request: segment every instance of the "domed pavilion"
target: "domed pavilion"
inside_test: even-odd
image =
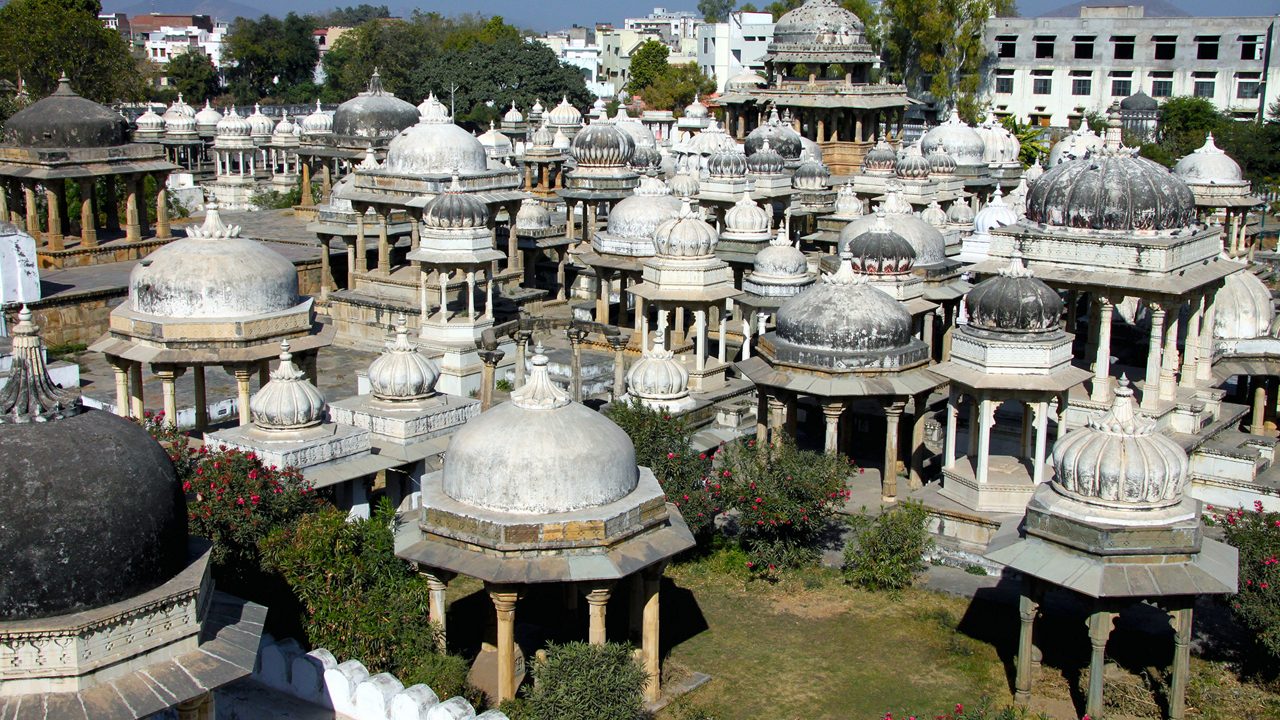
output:
[[[14,114],[5,122],[0,140],[0,219],[21,224],[25,216],[25,230],[40,242],[39,253],[42,266],[63,267],[136,259],[167,242],[171,236],[166,179],[178,166],[168,161],[160,144],[130,142],[127,121],[115,111],[76,94],[64,75],[53,93]],[[157,188],[154,230],[142,197],[146,178],[153,178]],[[76,182],[81,200],[74,223],[67,205],[67,182]],[[99,182],[103,186],[105,224],[100,227],[93,202]],[[126,214],[123,238],[117,203],[122,192]],[[36,193],[45,194],[46,222],[42,224]],[[79,239],[68,242],[73,226],[78,226]]]
[[[771,106],[792,112],[795,132],[821,146],[824,160],[837,175],[856,171],[873,139],[881,134],[881,126],[901,125],[902,114],[909,102],[903,85],[870,82],[871,69],[879,60],[868,41],[863,21],[834,0],[810,0],[777,18],[765,58],[765,77],[772,79],[766,87],[728,88],[717,100],[725,110],[726,128],[739,139],[766,122],[765,110]],[[828,71],[836,65],[844,70],[841,77],[831,78]],[[808,75],[796,75],[802,68]]]
[[[1138,605],[1154,606],[1169,614],[1174,633],[1171,675],[1166,697],[1169,718],[1183,719],[1190,668],[1193,609],[1198,598],[1237,592],[1237,549],[1204,536],[1200,502],[1188,495],[1190,460],[1179,442],[1157,430],[1155,421],[1139,411],[1129,384],[1122,378],[1109,401],[1108,410],[1085,426],[1059,437],[1052,452],[1052,480],[1038,485],[1024,514],[1005,521],[985,557],[1018,572],[1024,580],[1019,606],[1020,625],[1014,668],[1015,700],[1022,705],[1030,702],[1038,649],[1034,627],[1037,615],[1047,615],[1057,606],[1044,603],[1048,592],[1065,591],[1088,609],[1089,667],[1084,714],[1103,718],[1107,647],[1117,616]]]
[[[83,405],[77,388],[59,388],[49,377],[39,331],[24,306],[12,334],[14,367],[0,393],[0,536],[0,550],[5,558],[0,584],[0,713],[9,718],[35,715],[66,720],[141,719],[177,709],[182,718],[213,718],[212,690],[251,674],[267,609],[217,591],[210,575],[210,543],[188,536],[188,510],[184,492],[166,451],[138,424]]]
[[[1178,161],[1173,172],[1184,180],[1192,192],[1203,219],[1218,221],[1222,226],[1224,235],[1223,244],[1230,257],[1235,258],[1252,253],[1252,241],[1249,235],[1247,217],[1250,210],[1260,205],[1262,201],[1252,193],[1251,183],[1244,179],[1242,170],[1237,162],[1216,146],[1212,133],[1208,133],[1204,145]]]
[[[608,212],[639,185],[639,176],[628,165],[636,146],[635,140],[612,120],[598,119],[592,121],[573,137],[570,153],[575,165],[565,172],[563,188],[556,192],[567,206],[567,238],[576,241],[577,207],[581,206],[582,241],[590,242],[597,229],[597,219],[602,208]]]
[[[634,585],[632,617],[640,620],[641,662],[651,678],[644,695],[650,702],[660,697],[659,588],[665,562],[695,543],[677,508],[669,504],[650,469],[637,466],[630,437],[605,416],[575,402],[550,381],[546,358],[539,347],[532,357],[529,379],[506,402],[480,414],[452,435],[442,469],[423,478],[421,512],[399,530],[397,555],[417,565],[431,583],[430,620],[444,630],[447,583],[458,574],[483,579],[497,617],[496,636],[479,658],[472,675],[500,702],[514,697],[523,675],[517,659],[537,649],[516,645],[516,615],[521,597],[552,582],[585,594],[589,610],[589,638],[592,643],[606,643],[606,609],[613,593],[623,581]]]

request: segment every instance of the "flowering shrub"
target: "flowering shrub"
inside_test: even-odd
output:
[[[1207,524],[1221,527],[1228,543],[1237,548],[1239,555],[1239,591],[1231,600],[1232,612],[1240,623],[1251,630],[1258,646],[1274,661],[1280,661],[1280,512],[1265,512],[1261,501],[1256,501],[1251,512],[1241,508],[1223,510],[1208,506],[1205,520]]]
[[[627,433],[635,446],[637,463],[650,469],[658,480],[669,501],[678,508],[695,536],[705,539],[713,527],[714,516],[722,510],[718,500],[708,491],[706,481],[711,465],[711,458],[705,453],[694,453],[692,446],[692,433],[684,419],[657,412],[634,401],[629,404],[617,403],[609,407],[605,414]]]
[[[916,575],[925,570],[924,553],[933,545],[926,529],[927,513],[922,505],[915,503],[905,503],[874,517],[863,515],[850,519],[854,534],[844,548],[843,573],[848,581],[860,587],[872,590],[900,590],[910,586]]]

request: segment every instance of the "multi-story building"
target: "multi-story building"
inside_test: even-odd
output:
[[[134,16],[128,21],[133,36],[145,35],[165,27],[180,27],[194,26],[209,32],[215,31],[215,22],[210,15],[149,13]]]
[[[748,71],[763,72],[765,66],[764,59],[769,44],[773,38],[773,19],[770,13],[744,12],[733,12],[723,23],[704,23],[697,26],[697,62],[704,75],[715,79],[718,92],[723,92],[728,79]]]
[[[984,36],[990,53],[985,94],[993,112],[1044,125],[1064,126],[1093,111],[1103,112],[1114,103],[1141,92],[1159,101],[1169,97],[1191,95],[1210,99],[1220,109],[1242,118],[1257,117],[1280,97],[1280,55],[1276,33],[1278,16],[1238,17],[1149,17],[1141,4],[1122,6],[1081,6],[1077,17],[991,18]]]
[[[551,48],[563,64],[577,68],[582,75],[588,90],[601,97],[610,95],[614,92],[611,84],[601,81],[600,70],[601,48],[594,41],[596,35],[587,28],[575,26],[570,29],[547,34],[533,39]]]
[[[98,18],[104,27],[118,31],[122,35],[127,38],[131,36],[131,30],[129,18],[126,13],[99,13]]]
[[[135,29],[135,41],[142,38],[142,44],[146,58],[163,67],[176,55],[187,52],[198,52],[208,56],[215,67],[221,69],[223,47],[228,30],[227,24],[223,22],[214,23],[213,30],[207,30],[203,27],[192,25],[177,27],[163,26],[148,32],[145,36],[139,35]],[[163,78],[161,83],[168,84]]]
[[[600,49],[600,81],[610,85],[614,94],[623,89],[630,77],[631,54],[650,39],[667,44],[659,32],[654,30],[642,30],[616,29],[597,26],[596,35]],[[673,47],[669,44],[670,51],[667,60],[670,65],[693,63],[697,61],[697,42],[695,37],[691,36],[687,38],[679,38],[677,44]]]
[[[671,11],[662,7],[656,7],[648,17],[624,19],[624,29],[640,32],[650,32],[657,33],[662,41],[669,45],[674,50],[680,50],[682,40],[691,40],[697,35],[697,28],[702,19],[697,13],[685,11]]]

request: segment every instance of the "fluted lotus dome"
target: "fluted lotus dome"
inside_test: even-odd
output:
[[[216,125],[216,134],[220,137],[249,137],[251,132],[251,128],[248,122],[236,112],[234,105]]]
[[[1238,163],[1215,145],[1213,134],[1209,133],[1203,146],[1178,161],[1173,172],[1189,184],[1209,185],[1222,184],[1239,184],[1244,182],[1242,170]]]
[[[749,192],[744,191],[739,200],[726,211],[724,226],[726,232],[741,233],[767,233],[770,229],[772,218],[770,212],[755,202],[750,196]]]
[[[1016,137],[1000,122],[994,116],[990,116],[975,129],[984,144],[983,160],[989,164],[1004,164],[1017,162],[1021,151],[1021,145]]]
[[[835,215],[841,218],[849,219],[863,216],[866,212],[866,208],[862,199],[858,196],[854,187],[850,182],[838,187],[835,205]]]
[[[452,122],[452,117],[447,106],[444,105],[433,93],[429,93],[428,97],[418,104],[417,108],[419,115],[419,122],[438,123],[445,123]]]
[[[1102,149],[1104,143],[1103,138],[1091,130],[1086,122],[1081,121],[1080,126],[1053,145],[1048,156],[1047,166],[1051,168],[1066,160],[1084,158],[1089,151]]]
[[[531,138],[531,144],[535,147],[551,148],[555,139],[555,135],[544,121],[534,132]]]
[[[649,172],[656,173],[660,170],[663,158],[661,153],[656,146],[637,146],[633,152],[628,163],[629,167],[639,172]]]
[[[516,217],[516,230],[545,230],[550,228],[552,224],[550,213],[542,202],[529,198],[522,201]]]
[[[949,223],[960,225],[971,225],[975,221],[976,215],[969,203],[962,198],[953,201],[947,212],[947,218]]]
[[[1029,185],[1035,183],[1045,172],[1044,168],[1041,164],[1038,156],[1031,166],[1026,169],[1023,174],[1023,178]]]
[[[275,122],[270,118],[261,112],[260,104],[255,104],[253,113],[246,119],[250,127],[250,135],[255,138],[265,138],[271,135],[275,126]]]
[[[298,274],[292,262],[263,243],[238,236],[239,228],[222,223],[216,203],[206,203],[206,217],[203,225],[186,227],[188,237],[175,240],[155,250],[134,266],[130,274],[129,304],[134,311],[148,315],[188,319],[233,318],[276,313],[294,308],[302,302],[298,290]]]
[[[1038,278],[1025,266],[1020,258],[1014,258],[1008,267],[973,287],[964,299],[970,327],[1004,333],[1041,333],[1060,329],[1064,304],[1059,294]]]
[[[607,224],[607,232],[615,236],[634,238],[652,238],[654,233],[661,224],[676,217],[683,207],[681,201],[672,196],[668,188],[660,179],[649,177],[642,177],[634,193],[618,202],[609,213]]]
[[[196,135],[196,119],[192,116],[182,115],[170,121],[166,121],[166,127],[165,132],[167,137],[178,139],[176,138],[192,137]]]
[[[526,514],[564,513],[605,505],[625,497],[637,488],[639,478],[634,446],[625,432],[605,416],[571,399],[551,382],[547,372],[547,359],[538,347],[531,359],[531,371],[526,383],[512,393],[511,401],[497,405],[469,421],[454,433],[446,450],[441,489],[454,500],[491,511]]]
[[[710,120],[705,128],[684,143],[682,148],[685,153],[693,155],[711,156],[723,152],[738,152],[739,148],[735,140],[714,120]]]
[[[811,350],[845,353],[876,353],[905,347],[912,341],[912,318],[906,307],[886,293],[866,282],[866,276],[857,274],[852,267],[850,255],[842,253],[841,266],[835,274],[824,276],[821,281],[804,292],[785,301],[777,311],[776,330],[778,337],[794,345]]]
[[[985,234],[996,228],[1012,226],[1018,222],[1018,216],[1016,210],[1004,201],[1003,195],[997,185],[990,202],[977,212],[973,219],[975,233]]]
[[[712,177],[727,178],[740,178],[746,176],[748,168],[746,155],[735,149],[731,150],[721,150],[710,156],[707,165],[708,174]]]
[[[683,111],[683,117],[693,119],[703,119],[708,117],[708,108],[700,102],[700,98],[696,93],[693,102],[686,106]]]
[[[726,83],[726,91],[733,92],[733,91],[748,92],[767,86],[768,81],[758,73],[752,70],[744,70],[744,71],[728,79]]]
[[[774,27],[773,44],[804,45],[825,44],[820,36],[824,38],[843,28],[846,32],[851,33],[857,42],[863,42],[864,25],[858,16],[846,9],[834,0],[809,0],[803,4],[783,14],[778,18]]]
[[[963,122],[959,117],[957,110],[953,108],[949,120],[926,132],[921,141],[923,152],[928,153],[940,145],[956,160],[957,166],[968,167],[983,166],[987,163],[983,160],[985,149],[982,137],[972,128]]]
[[[488,155],[484,146],[479,139],[454,123],[448,115],[441,116],[433,115],[420,115],[416,123],[398,133],[388,144],[385,165],[386,171],[394,174],[417,175],[459,173],[474,174],[485,172],[488,168]]]
[[[927,157],[930,167],[930,174],[937,176],[949,176],[954,175],[957,169],[957,165],[956,161],[946,150],[944,146],[940,145],[931,150]]]
[[[1123,378],[1116,390],[1111,409],[1101,418],[1089,421],[1085,427],[1070,432],[1055,444],[1052,455],[1054,470],[1053,487],[1065,496],[1082,502],[1114,509],[1148,510],[1172,506],[1181,501],[1188,480],[1189,462],[1187,454],[1177,442],[1156,430],[1156,421],[1139,414],[1127,379]]]
[[[394,137],[404,129],[412,126],[419,121],[420,113],[414,105],[398,98],[383,89],[379,72],[375,69],[370,79],[367,90],[340,105],[334,113],[332,124],[332,132],[337,135],[377,139]]]
[[[154,135],[165,132],[166,127],[166,122],[162,116],[154,112],[154,111],[149,105],[143,114],[139,115],[135,122],[136,132],[141,135]]]
[[[881,137],[863,158],[863,172],[871,174],[889,174],[894,172],[897,161],[897,154],[889,143]]]
[[[802,252],[792,244],[780,233],[771,239],[769,245],[757,252],[753,261],[753,279],[758,281],[762,278],[778,281],[792,281],[806,278],[808,274],[808,260]]]
[[[290,431],[316,426],[326,419],[328,406],[321,392],[308,380],[305,373],[293,365],[288,340],[281,342],[282,350],[277,368],[270,373],[270,380],[250,398],[250,414],[253,424],[264,431]]]
[[[785,171],[785,159],[774,149],[766,138],[762,143],[760,149],[753,153],[747,153],[747,166],[749,172],[759,175],[779,175]]]
[[[659,225],[654,232],[654,243],[657,254],[669,257],[704,257],[712,255],[719,238],[717,230],[701,218],[700,214],[694,211],[686,199],[677,216],[666,221]]]
[[[503,123],[520,123],[524,121],[524,117],[518,109],[513,99],[510,107],[503,116]]]
[[[449,190],[438,195],[423,207],[422,224],[427,228],[446,229],[469,229],[486,227],[490,216],[487,206],[473,194],[463,192],[455,175]]]
[[[674,176],[670,182],[670,188],[671,194],[677,197],[686,198],[694,197],[698,194],[700,187],[697,177],[692,172],[684,171]]]
[[[574,138],[570,150],[577,163],[579,168],[596,167],[623,167],[627,165],[635,148],[635,143],[631,136],[609,121],[596,120],[585,127]]]
[[[752,130],[744,141],[744,148],[747,155],[751,156],[761,150],[766,141],[780,155],[787,160],[795,160],[800,158],[803,147],[800,135],[789,126],[782,123],[775,107],[771,111],[769,120]]]
[[[826,189],[830,176],[830,172],[826,165],[820,161],[810,157],[802,161],[793,174],[792,183],[794,188],[801,190],[820,191]]]
[[[689,373],[682,363],[676,360],[673,352],[664,348],[662,333],[658,333],[654,345],[633,364],[626,374],[627,393],[643,401],[658,402],[680,399],[688,395],[688,385]]]
[[[162,116],[166,123],[181,118],[194,117],[194,112],[188,113],[189,106],[180,97],[173,101]]]
[[[930,162],[922,155],[919,145],[912,145],[907,148],[903,157],[896,162],[894,171],[897,177],[915,180],[925,179],[929,176],[931,168]]]
[[[868,275],[888,275],[910,273],[915,260],[916,253],[908,241],[890,228],[882,212],[876,215],[871,227],[852,238],[846,247],[854,271]]]
[[[1217,292],[1214,303],[1214,337],[1220,340],[1241,340],[1267,337],[1271,329],[1275,315],[1272,294],[1263,281],[1247,269],[1242,269],[1227,276],[1222,287]]]
[[[919,268],[935,267],[947,262],[945,239],[939,230],[913,214],[895,214],[886,211],[883,213],[885,222],[892,231],[906,239],[916,253],[914,267]],[[839,248],[845,248],[856,237],[872,229],[876,221],[877,213],[860,217],[851,221],[840,231]]]
[[[297,127],[293,121],[289,118],[288,111],[284,110],[281,119],[275,126],[273,130],[273,136],[278,137],[282,137],[287,136],[291,137],[295,136]]]
[[[946,226],[948,222],[947,213],[943,211],[937,201],[933,200],[926,208],[921,211],[920,216],[921,220],[936,228],[942,228]]]
[[[302,132],[306,135],[320,135],[332,133],[333,121],[333,114],[322,110],[320,101],[317,99],[314,111],[304,118],[302,124]]]
[[[582,122],[582,115],[580,111],[568,102],[567,96],[562,98],[562,102],[550,111],[546,116],[549,123],[553,125],[565,127],[570,126],[579,126]]]
[[[535,98],[535,102],[530,110],[530,115],[540,117],[545,113],[545,109],[539,98]]]
[[[369,366],[367,376],[372,394],[376,399],[391,402],[409,402],[433,396],[440,371],[435,362],[421,353],[409,340],[405,317],[401,315],[397,319],[394,340],[387,343],[385,349]]]
[[[1114,144],[1080,159],[1060,162],[1045,173],[1030,189],[1027,199],[1026,215],[1028,220],[1052,226],[1109,231],[1172,230],[1193,226],[1197,219],[1194,195],[1184,181],[1166,168],[1123,147],[1116,140]]]

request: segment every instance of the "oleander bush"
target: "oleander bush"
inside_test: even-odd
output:
[[[1229,600],[1236,620],[1251,632],[1253,642],[1260,653],[1271,661],[1261,664],[1270,666],[1273,671],[1280,660],[1280,512],[1265,511],[1261,501],[1256,501],[1252,509],[1223,509],[1207,506],[1206,524],[1221,527],[1227,542],[1238,550],[1239,587],[1237,593]]]
[[[852,534],[844,549],[843,573],[848,582],[865,589],[896,591],[909,587],[917,576],[928,567],[923,556],[933,546],[926,527],[927,513],[921,504],[908,502],[883,512],[877,516],[859,515],[850,519]]]

